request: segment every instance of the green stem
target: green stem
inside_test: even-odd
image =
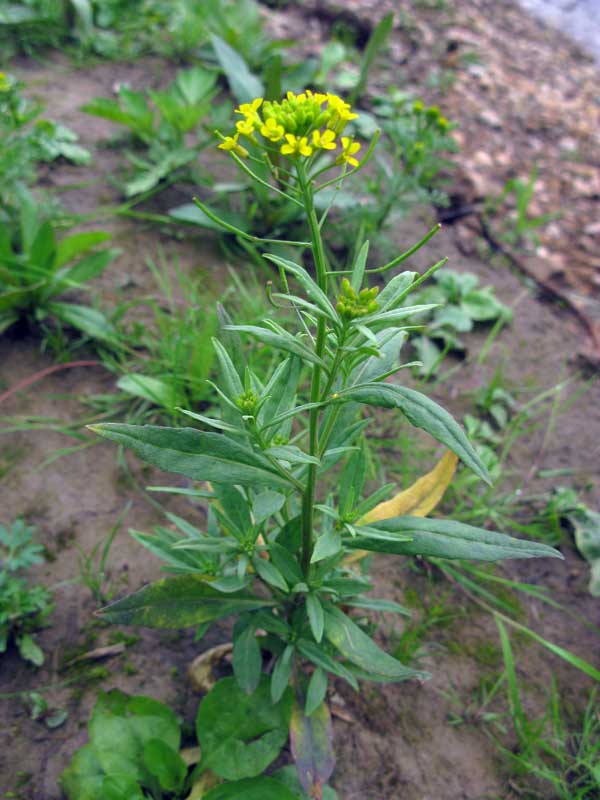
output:
[[[299,162],[297,168],[298,182],[301,190],[310,230],[312,252],[315,265],[317,283],[323,291],[327,293],[327,264],[320,229],[313,202],[313,188],[307,177],[305,166]],[[307,472],[307,480],[302,502],[302,538],[301,561],[304,577],[308,579],[314,542],[313,526],[317,468],[315,464],[309,464]],[[316,456],[319,450],[318,434],[319,408],[312,408],[309,414],[309,455]],[[320,399],[321,377],[321,367],[316,363],[313,367],[310,396],[310,403],[317,403]],[[317,334],[315,348],[316,354],[321,360],[325,351],[326,333],[326,322],[320,316],[317,323]]]

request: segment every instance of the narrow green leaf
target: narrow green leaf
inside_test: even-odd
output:
[[[314,671],[308,684],[304,712],[308,718],[319,708],[325,699],[328,683],[327,673],[318,666]]]
[[[157,628],[172,628],[189,627],[233,614],[241,613],[268,606],[276,605],[274,601],[257,597],[243,592],[224,594],[213,588],[200,577],[191,575],[162,579],[113,603],[97,612],[103,618],[116,624],[135,625]]]
[[[324,611],[317,595],[311,592],[306,595],[306,601],[307,613],[311,629],[316,642],[320,643],[322,639],[324,630]]]
[[[288,645],[277,660],[272,672],[270,688],[271,690],[271,698],[274,704],[279,702],[289,684],[293,665],[294,645]]]
[[[277,568],[269,562],[259,557],[255,557],[252,562],[257,574],[268,584],[287,593],[289,591],[287,583]]]
[[[324,362],[311,350],[290,334],[285,335],[279,334],[267,328],[250,325],[234,325],[232,326],[226,326],[225,330],[231,330],[246,333],[273,347],[298,356],[302,359],[319,365],[325,367]]]
[[[212,34],[210,38],[217,58],[226,76],[233,94],[239,103],[249,103],[255,98],[264,97],[264,88],[259,78],[252,74],[242,56],[232,48],[219,36]]]
[[[311,563],[315,563],[335,555],[342,549],[342,540],[339,531],[332,528],[319,536],[316,541],[311,558]]]
[[[309,660],[317,666],[333,674],[346,680],[352,687],[355,691],[359,691],[359,687],[355,677],[344,665],[330,656],[323,647],[316,644],[307,639],[300,638],[297,643],[298,650]]]
[[[166,471],[185,475],[193,480],[245,485],[272,486],[290,488],[288,481],[275,472],[267,459],[221,434],[201,432],[191,428],[173,428],[154,426],[139,426],[116,423],[105,423],[91,426],[90,429],[102,436],[130,448],[142,459]]]
[[[336,607],[330,606],[325,613],[325,635],[331,644],[347,659],[369,673],[375,673],[396,681],[401,681],[413,678],[425,679],[430,677],[428,673],[417,671],[407,667],[379,648],[371,638],[366,634],[348,617]]]
[[[102,313],[90,307],[67,302],[51,302],[47,307],[49,312],[68,325],[77,329],[94,339],[108,341],[115,338],[116,332],[114,327]]]
[[[333,322],[338,322],[339,318],[337,313],[327,296],[304,268],[297,264],[288,260],[272,254],[267,254],[264,257],[281,267],[285,270],[293,275],[306,292],[308,296]]]
[[[351,388],[343,392],[344,397],[362,403],[387,408],[398,408],[416,428],[421,428],[451,449],[471,469],[483,480],[491,486],[491,479],[483,462],[469,441],[463,430],[448,412],[428,397],[414,390],[401,386],[384,383],[373,383]]]
[[[370,527],[392,535],[396,534],[400,537],[410,536],[410,541],[392,541],[359,536],[346,540],[344,544],[353,549],[360,549],[404,555],[419,555],[453,559],[484,560],[490,561],[515,558],[553,557],[562,558],[560,552],[545,544],[517,539],[500,533],[450,520],[405,516],[401,516],[371,524]],[[356,529],[359,534],[361,529],[359,525]]]
[[[235,677],[239,686],[249,694],[255,691],[259,683],[262,669],[262,656],[255,632],[254,625],[250,624],[235,638],[233,650],[233,668]]]

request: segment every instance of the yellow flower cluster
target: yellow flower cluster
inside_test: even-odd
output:
[[[297,95],[290,91],[281,102],[264,101],[262,97],[254,99],[251,103],[241,104],[235,112],[244,118],[236,123],[235,135],[224,137],[218,148],[230,151],[243,158],[249,155],[248,151],[238,140],[243,137],[258,145],[257,133],[261,135],[267,144],[278,145],[282,155],[292,158],[302,157],[307,158],[320,150],[333,151],[340,147],[335,163],[340,164],[345,162],[353,166],[358,166],[359,162],[355,156],[361,144],[342,134],[348,122],[358,116],[344,100],[333,94],[314,93],[308,89]]]

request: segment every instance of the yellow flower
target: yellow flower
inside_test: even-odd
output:
[[[256,125],[261,123],[260,117],[258,114],[258,109],[263,102],[263,98],[256,98],[250,103],[241,104],[238,109],[235,109],[235,113],[245,116],[247,121],[250,120]]]
[[[242,158],[248,157],[249,153],[243,146],[238,143],[239,132],[232,137],[230,136],[224,137],[223,141],[218,146],[218,148],[228,151],[232,151],[237,155]]]
[[[246,120],[241,120],[236,123],[236,128],[239,134],[249,137],[251,137],[254,131],[254,125],[252,121],[248,118],[244,119]]]
[[[11,87],[10,80],[5,72],[0,72],[0,92],[8,92]]]
[[[288,143],[281,146],[281,154],[292,156],[301,155],[307,157],[312,155],[313,149],[308,143],[307,137],[298,137],[292,134],[286,134],[285,138]]]
[[[332,150],[336,148],[335,134],[333,130],[326,130],[322,133],[318,130],[314,130],[312,135],[313,141],[313,146],[318,149]]]
[[[360,143],[356,142],[351,138],[347,137],[341,137],[342,148],[342,152],[336,160],[337,165],[345,162],[354,167],[359,166],[359,161],[353,155],[357,153],[361,146]]]
[[[283,138],[285,131],[284,127],[278,124],[274,118],[269,118],[261,128],[260,131],[263,136],[273,142],[276,142]]]

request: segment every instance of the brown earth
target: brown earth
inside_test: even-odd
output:
[[[215,628],[201,644],[194,644],[192,633],[137,631],[121,655],[83,668],[68,664],[80,654],[114,641],[118,629],[101,627],[92,617],[97,603],[79,582],[78,547],[86,553],[104,539],[128,501],[132,502],[109,556],[110,577],[118,591],[132,590],[159,575],[159,562],[125,534],[129,526],[147,531],[162,518],[118,463],[114,446],[99,442],[43,467],[55,450],[73,443],[60,433],[46,431],[7,433],[6,429],[27,414],[70,421],[83,415],[80,398],[111,390],[115,378],[97,366],[59,371],[5,401],[1,407],[0,496],[1,522],[23,515],[37,530],[50,558],[34,573],[40,581],[55,588],[56,610],[39,638],[48,660],[39,671],[26,666],[11,651],[0,660],[0,695],[55,685],[46,695],[51,707],[69,710],[67,723],[53,731],[30,719],[20,696],[0,701],[0,790],[7,796],[44,800],[58,799],[57,778],[73,752],[85,739],[85,726],[97,689],[115,686],[168,701],[190,721],[198,703],[185,678],[186,667],[198,652],[227,637],[227,628]],[[502,669],[497,656],[484,664],[479,645],[498,640],[493,620],[437,575],[410,569],[405,560],[375,560],[373,575],[378,595],[403,600],[410,590],[425,598],[441,597],[458,615],[450,626],[425,637],[430,646],[421,663],[435,675],[426,685],[367,686],[360,698],[338,685],[333,699],[341,711],[335,722],[338,762],[333,782],[343,800],[495,800],[519,797],[493,744],[480,722],[450,727],[447,717],[454,708],[440,692],[455,690],[465,706],[476,702],[481,677]],[[436,397],[458,415],[471,407],[468,392],[484,384],[498,367],[503,369],[507,386],[521,401],[571,376],[565,396],[574,396],[586,379],[575,371],[574,357],[583,344],[582,328],[569,312],[544,301],[537,291],[499,262],[464,254],[450,226],[410,263],[420,270],[448,254],[451,268],[469,270],[495,286],[500,299],[514,307],[515,320],[495,341],[483,365],[474,358],[487,332],[469,338],[470,355],[451,380],[435,386]],[[47,102],[49,115],[75,129],[94,153],[94,166],[86,170],[61,166],[48,172],[47,182],[54,186],[90,181],[89,185],[62,193],[66,206],[85,213],[118,200],[104,180],[118,162],[118,154],[97,146],[113,127],[76,111],[89,96],[108,94],[115,81],[129,80],[135,87],[164,81],[169,71],[156,59],[133,65],[105,64],[73,70],[59,58],[46,67],[21,64],[19,72]],[[541,468],[572,467],[573,481],[591,505],[600,506],[600,408],[598,386],[593,383],[559,419],[547,438],[543,426],[517,443],[508,462],[512,487],[534,493],[551,486],[535,477]],[[168,231],[127,219],[107,221],[124,253],[98,282],[106,305],[147,289],[149,276],[144,260],[160,246],[190,270],[205,269],[209,287],[223,285],[223,268],[211,241],[178,239]],[[503,568],[508,576],[550,587],[554,601],[596,623],[599,605],[586,594],[587,568],[566,538],[563,549],[567,561],[514,562]],[[567,706],[576,712],[585,705],[591,682],[540,648],[519,639],[519,676],[526,689],[527,710],[539,711],[553,671]],[[596,664],[600,663],[600,639],[578,619],[534,601],[521,600],[526,620],[542,635]],[[0,392],[54,363],[33,339],[0,339]],[[420,44],[406,51],[405,32],[395,37],[392,52],[402,54],[407,75],[416,87],[419,67],[429,63],[432,47],[442,65],[444,39],[428,41],[429,15],[424,11],[416,29]],[[478,142],[512,141],[505,169],[519,172],[532,162],[515,142],[503,109],[496,106],[502,128],[466,128]],[[541,40],[550,35],[506,3],[493,21],[512,15],[518,30]],[[409,245],[424,232],[429,221],[417,218],[396,232],[398,245]],[[403,623],[382,616],[378,637],[392,647],[398,642]],[[130,470],[141,485],[168,481],[127,458]],[[321,18],[313,17],[307,32],[327,29]],[[486,174],[502,185],[504,177],[495,164]],[[479,21],[486,4],[472,3],[472,18]],[[298,26],[297,8],[287,12],[292,26]],[[365,11],[348,2],[347,9],[357,16]],[[478,150],[468,142],[465,151],[471,158]],[[581,63],[567,50],[570,65]],[[563,236],[573,236],[565,221]],[[202,515],[186,506],[186,514]],[[379,14],[384,4],[372,4]],[[541,422],[550,418],[546,407]]]

